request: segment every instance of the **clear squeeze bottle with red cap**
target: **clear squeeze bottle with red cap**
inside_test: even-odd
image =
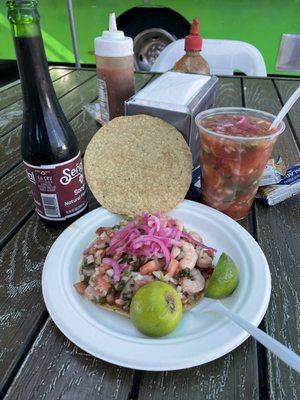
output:
[[[202,39],[199,35],[199,23],[197,18],[194,18],[191,27],[190,34],[185,37],[185,48],[186,54],[174,65],[173,70],[175,71],[187,73],[210,74],[210,69],[208,64],[204,58],[200,54],[202,47]]]

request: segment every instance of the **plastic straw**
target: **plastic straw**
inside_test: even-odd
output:
[[[270,130],[277,127],[282,120],[289,111],[294,104],[298,99],[300,96],[300,85],[287,101],[275,119],[271,125],[269,129]]]

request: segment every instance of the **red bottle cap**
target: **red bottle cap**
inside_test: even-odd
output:
[[[194,18],[191,27],[190,33],[189,35],[185,37],[185,51],[200,51],[202,48],[202,39],[199,35],[199,25],[198,18]]]

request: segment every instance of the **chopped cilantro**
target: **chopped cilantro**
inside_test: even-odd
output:
[[[96,304],[102,304],[104,302],[105,298],[105,296],[99,296],[99,297],[94,299],[93,302]]]
[[[131,295],[127,293],[126,293],[122,295],[122,299],[125,301],[130,301],[131,299]]]
[[[119,259],[118,261],[120,264],[124,263],[128,260],[128,256],[126,255],[122,255]]]
[[[182,271],[182,275],[185,277],[190,277],[190,269],[188,268],[184,268]]]
[[[121,280],[116,287],[116,288],[118,291],[122,290],[125,286],[126,282],[123,280]]]
[[[111,294],[113,291],[113,289],[114,288],[110,287],[107,292],[107,295]]]

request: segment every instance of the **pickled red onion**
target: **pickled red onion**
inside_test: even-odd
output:
[[[131,221],[121,229],[115,232],[110,241],[109,246],[106,251],[106,255],[119,255],[126,254],[138,257],[144,256],[148,258],[154,257],[165,260],[165,269],[170,262],[171,256],[171,250],[173,246],[181,246],[180,239],[182,238],[207,250],[211,255],[216,250],[206,246],[201,243],[185,232],[181,232],[177,225],[175,220],[171,219],[167,220],[159,213],[151,216],[144,211],[139,221]],[[113,263],[116,269],[117,264]]]
[[[246,117],[243,115],[242,114],[240,121],[239,119],[236,123],[236,125],[241,125],[246,121]]]
[[[103,258],[102,263],[108,265],[112,266],[112,267],[114,271],[114,275],[113,277],[116,282],[120,281],[121,275],[122,270],[118,262],[115,260],[111,258]]]

